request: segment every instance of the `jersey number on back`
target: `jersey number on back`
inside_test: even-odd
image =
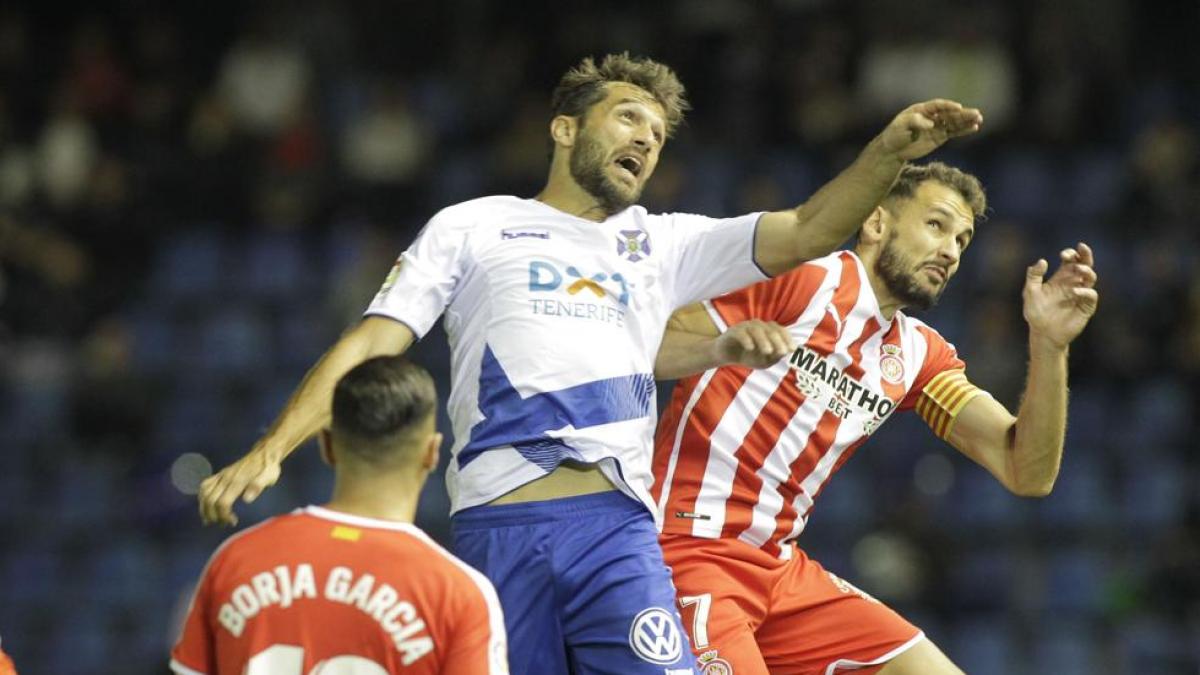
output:
[[[304,661],[304,647],[280,644],[269,647],[261,651],[249,660],[243,670],[243,675],[301,675]],[[388,675],[388,671],[377,663],[364,657],[353,655],[340,655],[317,663],[307,675]]]

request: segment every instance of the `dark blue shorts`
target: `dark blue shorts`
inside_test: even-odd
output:
[[[546,501],[470,508],[453,516],[455,554],[487,575],[498,591],[508,633],[510,671],[515,675],[598,674],[629,675],[633,674],[676,675],[693,672],[693,659],[676,605],[670,570],[664,563],[652,517],[644,506],[621,493],[616,491]]]

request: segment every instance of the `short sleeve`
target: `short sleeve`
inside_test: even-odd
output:
[[[668,221],[678,244],[674,253],[673,307],[678,307],[733,291],[770,277],[755,262],[753,256],[755,233],[761,213],[755,213],[733,218],[717,219],[691,214],[668,214],[662,217]]]
[[[178,675],[201,675],[216,672],[215,649],[215,639],[209,614],[211,590],[211,576],[207,571],[212,568],[210,563],[192,597],[181,634],[171,653],[170,669]]]
[[[404,323],[420,338],[426,334],[447,307],[464,272],[463,262],[469,223],[458,222],[452,212],[443,210],[428,222],[411,245],[398,260],[364,314],[385,316]]]
[[[710,314],[721,330],[740,322],[750,319],[774,321],[787,327],[797,321],[821,286],[828,272],[824,267],[811,264],[805,264],[784,274],[716,298],[706,303]]]
[[[925,359],[917,376],[906,396],[899,406],[899,410],[908,410],[913,408],[924,391],[937,376],[948,371],[964,371],[967,365],[960,359],[954,346],[943,338],[938,332],[924,325],[920,325],[916,328],[924,338],[927,344],[927,349]]]

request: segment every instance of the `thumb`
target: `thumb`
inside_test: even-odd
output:
[[[1026,288],[1029,289],[1040,287],[1043,281],[1043,278],[1048,268],[1048,262],[1044,259],[1040,259],[1036,262],[1027,268]]]

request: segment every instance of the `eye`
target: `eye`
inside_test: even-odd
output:
[[[625,110],[620,113],[620,117],[623,119],[632,121],[636,120],[636,115],[633,111],[629,110]]]
[[[943,225],[941,221],[936,219],[932,219],[927,221],[927,225],[933,229],[939,231],[943,230]]]

